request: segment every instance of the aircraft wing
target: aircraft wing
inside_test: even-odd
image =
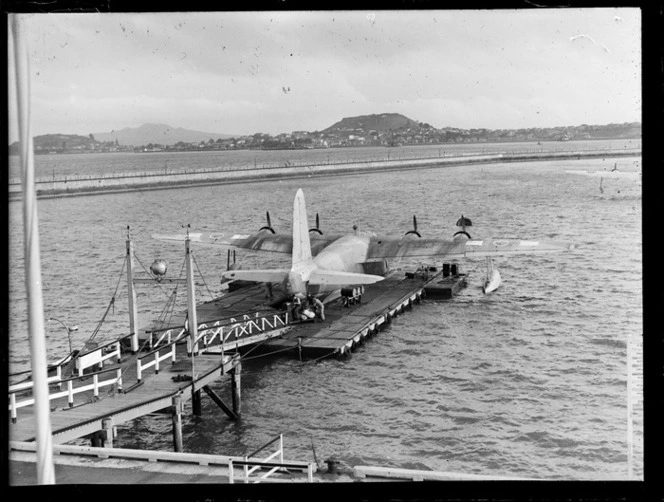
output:
[[[274,234],[264,231],[252,234],[229,233],[190,233],[189,237],[191,241],[209,245],[215,245],[240,248],[258,251],[266,251],[291,254],[293,246],[293,239],[292,235],[280,234]],[[332,242],[340,237],[340,235],[334,235],[332,236],[312,234],[310,237],[311,243],[312,254],[315,255]],[[152,238],[160,240],[183,242],[186,238],[186,234],[153,234]]]
[[[396,258],[422,258],[426,257],[449,258],[480,257],[501,255],[549,253],[567,251],[574,248],[573,244],[551,241],[488,238],[488,239],[451,240],[435,239],[412,239],[373,237],[370,242],[367,259]]]

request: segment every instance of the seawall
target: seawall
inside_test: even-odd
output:
[[[239,169],[221,169],[189,170],[163,173],[120,173],[111,175],[91,176],[71,176],[61,179],[36,179],[35,184],[38,198],[43,198],[112,193],[139,190],[149,190],[179,187],[258,181],[273,179],[298,178],[315,176],[348,175],[383,171],[416,169],[469,164],[476,164],[575,159],[642,155],[640,149],[633,150],[560,152],[466,155],[462,156],[372,161],[361,161],[345,163],[294,165]],[[19,180],[9,180],[9,201],[21,199],[22,189]]]

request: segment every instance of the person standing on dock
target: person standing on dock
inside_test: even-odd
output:
[[[315,313],[315,320],[319,319],[323,322],[325,320],[324,309],[324,305],[321,300],[309,294],[309,302],[311,306],[313,306]]]
[[[293,299],[292,317],[293,321],[300,321],[301,319],[301,313],[302,305],[300,297],[296,294]]]

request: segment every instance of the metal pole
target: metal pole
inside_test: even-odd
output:
[[[190,241],[187,230],[187,239],[185,240],[186,256],[187,291],[188,319],[190,340],[192,345],[192,362],[193,360],[193,356],[197,351],[198,347],[197,346],[197,318],[195,298],[195,289],[193,273],[193,267]]]
[[[133,274],[133,268],[134,252],[133,243],[130,236],[129,230],[129,226],[127,226],[127,238],[126,242],[127,262],[127,275],[128,297],[128,301],[130,328],[132,352],[137,352],[139,348],[138,337],[138,322],[137,305],[136,292],[134,287]]]
[[[43,310],[42,285],[39,245],[38,216],[34,178],[34,158],[30,111],[30,89],[28,52],[23,33],[23,27],[18,15],[11,15],[14,44],[16,85],[22,167],[24,238],[25,281],[28,303],[28,322],[31,356],[31,363],[34,384],[37,457],[37,484],[55,484],[50,416],[49,393],[47,381],[47,365]]]
[[[73,352],[71,340],[71,334],[70,336],[71,331],[76,331],[78,330],[78,326],[74,326],[70,328],[67,324],[60,320],[52,317],[47,320],[50,321],[54,321],[58,322],[65,328],[67,332],[70,351],[70,355]]]

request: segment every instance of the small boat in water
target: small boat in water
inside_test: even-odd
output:
[[[494,267],[493,262],[489,257],[487,260],[487,269],[485,278],[482,286],[482,290],[485,295],[492,292],[498,288],[501,282],[501,277],[498,269]]]

